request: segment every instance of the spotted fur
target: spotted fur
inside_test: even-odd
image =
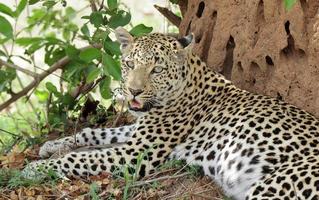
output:
[[[120,42],[123,54],[122,59],[123,93],[129,103],[130,110],[139,117],[136,123],[132,126],[113,129],[84,130],[75,136],[78,144],[85,145],[106,144],[116,142],[126,142],[123,145],[108,149],[100,149],[88,152],[77,152],[67,154],[60,158],[41,161],[29,164],[25,173],[43,164],[64,175],[71,176],[78,176],[97,175],[103,171],[112,172],[115,168],[128,164],[132,166],[136,165],[138,155],[144,155],[140,167],[135,173],[142,177],[154,172],[155,168],[170,158],[186,160],[188,163],[202,166],[206,175],[210,176],[223,188],[227,195],[235,199],[247,199],[251,200],[260,199],[319,199],[319,121],[310,114],[294,106],[273,98],[254,94],[236,87],[221,75],[209,69],[203,61],[191,51],[192,46],[188,38],[180,41],[172,37],[159,34],[152,34],[136,38],[131,37],[124,29],[117,29],[117,37]],[[61,148],[68,148],[74,145],[71,138],[46,143],[41,149],[40,154],[46,156]]]

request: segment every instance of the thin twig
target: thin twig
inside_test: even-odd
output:
[[[57,74],[53,73],[51,75],[55,76],[60,79],[66,81],[68,80],[65,79],[61,76]],[[46,69],[44,69],[35,65],[34,61],[33,64],[34,62],[34,68],[39,69],[42,71],[46,71]]]
[[[83,112],[84,107],[85,106],[81,107],[80,113],[77,119],[76,120],[74,127],[73,135],[75,146],[79,145],[77,144],[76,135],[78,126],[82,112]],[[88,100],[88,96],[86,96],[86,98],[84,102],[86,102]],[[79,100],[80,102],[81,97]],[[83,95],[82,97],[84,97]]]
[[[49,133],[51,130],[51,126],[49,122],[50,104],[51,106],[52,100],[52,92],[50,92],[49,95],[48,100],[46,102],[46,110],[45,114],[46,122],[48,129]]]
[[[14,31],[13,29],[14,35],[15,35],[17,31],[17,24],[19,17],[19,16],[15,18],[14,23]],[[11,44],[11,48],[9,58],[13,53],[13,52],[15,44],[14,39],[15,41],[15,37],[13,37],[13,42]],[[17,0],[15,0],[15,7],[19,6],[18,5]]]
[[[189,192],[190,197],[191,196],[195,196],[199,197],[203,199],[208,199],[213,200],[211,199],[221,200],[221,198],[212,197],[205,195],[204,195],[200,193],[204,193],[212,190],[209,189],[207,190],[208,189],[204,190],[203,190],[199,192],[193,193]]]
[[[174,169],[166,169],[164,170],[160,169],[160,171],[152,174],[147,177],[150,179],[156,177],[160,175],[174,171],[176,171],[176,169],[172,168]]]
[[[9,53],[5,45],[3,44],[2,43],[3,50],[4,50],[6,55],[7,55],[8,57]]]
[[[98,84],[99,83],[103,80],[104,80],[106,76],[104,75],[103,75],[94,82],[88,83],[84,83],[73,89],[70,93],[70,94],[73,98],[77,98],[78,97],[82,94],[83,94],[82,96],[86,95],[87,94],[95,88]],[[82,98],[81,96],[80,98]]]
[[[117,124],[119,120],[123,113],[124,108],[124,104],[125,104],[123,100],[121,103],[121,107],[120,111],[117,115],[117,116],[112,125],[112,127],[116,127]]]
[[[149,180],[142,181],[138,181],[134,183],[131,187],[137,187],[152,183],[153,182],[169,179],[174,179],[179,178],[190,174],[192,173],[187,172],[182,174],[171,176],[165,176]]]
[[[0,128],[0,131],[4,132],[15,137],[19,137],[20,136],[13,133]]]
[[[70,191],[69,191],[58,198],[57,199],[57,200],[66,199],[70,198],[70,194],[74,193],[76,191],[80,189],[78,188],[76,188],[74,189]]]
[[[39,75],[31,71],[20,67],[12,63],[10,63],[0,59],[0,64],[1,64],[8,67],[13,68],[26,74],[27,75],[31,76],[31,77],[35,78]]]
[[[38,119],[38,117],[35,107],[32,102],[31,99],[27,98],[26,100],[30,105],[31,108],[36,115],[37,117]],[[21,88],[22,90],[24,87],[24,86],[20,77],[18,76],[16,77],[18,81]]]
[[[101,4],[100,5],[99,10],[100,12],[103,8],[104,4],[104,0],[102,0]]]

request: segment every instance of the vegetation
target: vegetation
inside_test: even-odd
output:
[[[79,115],[83,104],[97,95],[103,100],[111,100],[112,96],[111,85],[121,80],[121,73],[119,63],[120,52],[118,43],[114,41],[113,30],[119,26],[127,26],[132,35],[140,35],[151,32],[152,28],[141,24],[134,26],[130,23],[131,19],[131,13],[125,6],[116,0],[109,0],[99,4],[94,1],[88,1],[86,6],[80,10],[76,10],[70,6],[63,0],[22,0],[17,3],[15,10],[0,2],[0,94],[1,100],[0,111],[7,109],[9,105],[20,99],[24,100],[18,102],[18,109],[24,106],[19,104],[29,104],[34,112],[34,116],[39,123],[31,129],[24,130],[27,138],[32,138],[28,133],[35,135],[40,132],[44,133],[54,129],[64,129],[69,117]],[[23,109],[9,115],[13,118],[21,118],[27,121],[29,116],[25,117]],[[18,29],[19,20],[23,14],[27,14],[27,23],[22,28]],[[15,46],[22,46],[26,50],[19,55],[13,54]],[[15,134],[1,126],[2,131],[12,138]],[[58,77],[55,81],[45,79],[48,75]],[[87,7],[91,7],[91,13],[80,12]],[[9,143],[5,139],[1,137],[2,144]],[[45,67],[37,64],[41,61],[45,63]],[[16,63],[24,63],[21,67]],[[62,70],[59,74],[56,70]],[[24,82],[30,82],[26,86]]]

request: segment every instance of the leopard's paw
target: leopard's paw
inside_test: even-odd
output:
[[[46,158],[50,156],[55,153],[62,154],[63,154],[70,151],[74,148],[75,144],[74,139],[73,137],[68,137],[64,138],[52,141],[48,141],[43,144],[45,145],[42,145],[39,151],[39,154],[41,158]]]
[[[61,168],[57,167],[57,166],[52,168],[54,161],[55,160],[38,160],[40,161],[35,161],[28,164],[26,166],[22,171],[22,177],[29,179],[42,179],[50,176],[50,170],[52,173],[51,175],[55,174],[53,175],[56,177],[64,177],[64,174],[58,170]]]
[[[22,171],[22,177],[30,179],[39,179],[43,177],[44,175],[43,171],[41,171],[42,166],[44,166],[46,162],[47,161],[41,160],[39,161],[35,161],[28,164],[26,166]]]

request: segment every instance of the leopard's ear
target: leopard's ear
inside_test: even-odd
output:
[[[123,54],[130,50],[132,46],[132,44],[134,40],[133,36],[131,36],[131,35],[127,30],[122,27],[119,27],[115,29],[115,35],[117,39],[117,40],[121,45],[121,50]]]
[[[181,48],[177,50],[177,54],[176,55],[177,57],[180,61],[184,61],[188,54],[191,53],[195,42],[195,38],[193,33],[190,34],[184,37],[177,39],[181,47]]]
[[[184,49],[187,48],[192,48],[195,41],[194,40],[194,34],[192,33],[184,37],[178,39],[178,41],[180,44]]]

